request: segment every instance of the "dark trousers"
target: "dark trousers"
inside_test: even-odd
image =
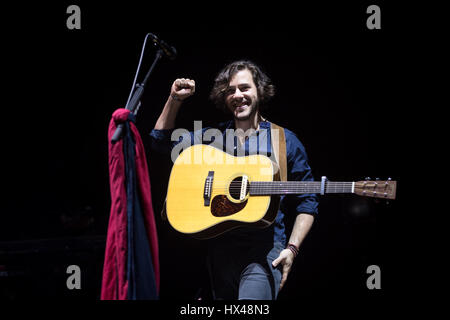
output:
[[[219,300],[275,300],[277,297],[282,273],[280,264],[276,269],[272,265],[272,261],[276,259],[284,248],[283,244],[278,242],[274,243],[230,242],[219,242],[209,246],[208,264],[214,299]]]

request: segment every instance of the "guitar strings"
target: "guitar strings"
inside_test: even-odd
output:
[[[320,193],[321,182],[317,181],[259,181],[250,183],[249,192],[254,194],[263,193]],[[351,192],[354,187],[354,182],[326,182],[325,191],[329,193]],[[224,184],[213,184],[212,191],[215,192],[224,192],[228,191],[233,192],[237,192],[241,190],[242,186],[240,181],[232,181],[231,183],[223,185]],[[380,188],[384,191],[388,190],[384,184],[376,185],[372,185],[369,183],[363,186],[371,191]]]
[[[308,183],[280,183],[274,182],[272,183],[264,184],[260,184],[250,183],[250,188],[286,188],[311,187],[315,188],[316,187],[320,187],[321,185],[320,183],[316,184]],[[240,188],[242,187],[241,183],[221,184],[217,184],[213,183],[213,187],[226,188]],[[338,184],[326,184],[326,188],[353,186],[353,183],[340,183]],[[384,187],[384,185],[380,186],[378,187]],[[368,187],[373,187],[371,186],[365,186]]]
[[[308,188],[316,188],[321,186],[321,184],[297,183],[282,184],[278,183],[266,184],[260,185],[252,183],[251,183],[249,187],[252,188],[297,188],[301,187]],[[224,184],[226,185],[220,184],[218,185],[213,183],[213,187],[216,188],[242,188],[241,183],[232,184]],[[327,184],[326,187],[327,188],[348,187],[353,186],[353,183],[341,183],[339,184],[332,184],[334,185]],[[372,187],[370,186],[365,186],[368,187]]]
[[[321,182],[313,181],[293,181],[283,182],[269,181],[267,182],[254,182],[250,184],[249,191],[257,193],[258,192],[289,192],[310,193],[320,192]],[[342,191],[342,192],[351,190],[353,187],[353,182],[328,182],[325,189],[329,192],[333,192]],[[213,185],[212,191],[240,191],[242,187],[240,182],[232,182],[228,185]]]
[[[252,189],[280,189],[278,188],[289,189],[316,188],[321,187],[321,182],[310,181],[310,182],[295,181],[281,182],[269,181],[267,182],[254,182],[250,183],[249,188]],[[213,189],[242,189],[242,182],[232,182],[228,184],[221,184],[213,183]],[[326,189],[341,188],[353,187],[354,183],[352,182],[327,182],[325,186]],[[369,188],[384,189],[389,186],[384,184],[380,184],[378,185],[369,185],[361,186],[355,185],[355,188]],[[191,186],[191,184],[188,185]]]

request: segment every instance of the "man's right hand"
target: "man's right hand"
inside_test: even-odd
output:
[[[176,100],[183,100],[187,98],[195,93],[195,81],[190,79],[181,78],[175,80],[172,85],[170,95]]]
[[[183,100],[194,94],[195,90],[195,81],[188,79],[181,78],[175,80],[172,85],[169,97],[155,125],[154,129],[161,130],[174,128],[175,124],[175,120],[179,109]]]

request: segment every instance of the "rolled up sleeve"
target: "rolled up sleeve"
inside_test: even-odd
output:
[[[189,131],[186,129],[180,129],[165,129],[161,130],[153,129],[150,133],[150,140],[151,138],[150,146],[151,150],[166,155],[171,153],[173,148],[177,145],[181,143],[182,151],[188,147],[193,145],[202,143],[202,138],[205,130],[209,128],[205,128],[195,131]]]
[[[285,128],[286,136],[286,148],[287,154],[288,176],[288,181],[314,181],[312,171],[308,163],[308,158],[305,149],[303,145],[294,133],[286,129]],[[290,210],[295,210],[297,214],[300,213],[306,213],[314,215],[318,214],[318,196],[315,194],[301,194],[294,196],[284,197],[283,201],[287,202],[284,205],[288,206]]]
[[[151,150],[162,154],[168,154],[170,153],[172,148],[173,148],[174,143],[171,139],[172,131],[173,133],[174,129],[167,129],[161,130],[153,129],[150,133],[150,144]]]

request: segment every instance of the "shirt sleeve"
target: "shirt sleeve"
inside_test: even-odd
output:
[[[183,150],[192,145],[202,143],[202,139],[204,132],[209,128],[203,128],[196,131],[189,131],[185,129],[165,129],[161,130],[153,129],[150,133],[150,146],[151,150],[165,155],[170,154],[175,146],[181,143],[179,151]]]
[[[305,149],[303,145],[294,133],[286,129],[285,129],[288,173],[287,175],[288,181],[314,181],[312,171],[308,163],[308,158]],[[289,196],[283,198],[281,205],[290,212],[294,211],[297,213],[308,213],[314,215],[318,213],[318,196],[315,194],[299,194],[301,195]]]
[[[169,154],[175,144],[175,142],[171,141],[171,136],[174,129],[167,129],[161,130],[153,129],[150,133],[150,146],[151,150],[157,152],[161,154]]]

